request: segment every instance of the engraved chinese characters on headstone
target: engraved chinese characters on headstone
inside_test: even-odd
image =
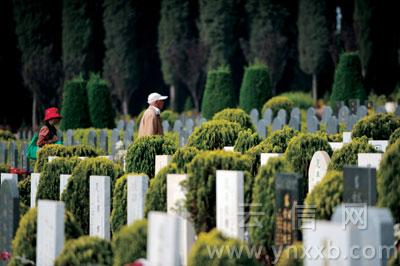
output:
[[[296,206],[302,203],[301,195],[303,190],[302,185],[302,179],[297,174],[277,173],[275,181],[275,204],[276,212],[275,235],[275,245],[291,245],[294,241],[299,239],[299,233],[294,225],[297,225],[296,218],[293,211]]]
[[[148,187],[149,179],[146,175],[128,175],[127,180],[127,223],[128,225],[135,222],[137,220],[144,218],[144,210],[145,198]]]
[[[19,196],[17,184],[14,179],[8,179],[2,181],[0,188],[0,252],[12,252],[12,241],[15,235],[16,231],[18,227],[19,219]],[[0,261],[0,265],[6,265],[2,264]]]
[[[310,192],[316,184],[318,184],[326,174],[328,169],[328,166],[330,162],[330,158],[327,152],[325,151],[319,151],[315,152],[312,158],[310,163],[308,175],[309,175],[308,186],[308,191]]]
[[[110,188],[111,190],[110,177],[108,176],[90,176],[90,236],[97,236],[106,240],[110,240],[110,223],[109,219],[110,215]]]
[[[30,207],[33,208],[36,206],[36,195],[39,183],[40,177],[40,173],[32,173],[31,176],[31,186],[30,203]]]
[[[372,145],[376,150],[381,152],[385,152],[387,147],[388,147],[389,143],[389,141],[385,140],[369,140],[368,143]]]
[[[216,170],[216,195],[217,229],[219,230],[228,236],[244,240],[244,176],[243,171]]]
[[[45,200],[38,200],[37,225],[37,233],[36,256],[36,265],[50,266],[54,265],[55,260],[61,252],[63,248],[64,244],[64,202]]]
[[[147,259],[152,266],[173,266],[180,265],[179,242],[180,238],[179,233],[179,225],[180,221],[178,216],[164,213],[160,212],[149,212],[148,219],[149,220],[148,225],[147,250]]]
[[[358,156],[358,166],[361,167],[369,167],[376,168],[378,171],[380,163],[382,159],[383,154],[381,153],[359,153]]]
[[[157,175],[157,174],[163,167],[167,166],[170,161],[171,161],[172,157],[171,155],[156,155],[155,158],[155,175]]]
[[[348,167],[344,167],[343,176],[344,174],[344,183],[343,202],[348,203],[364,203],[372,206],[376,204],[376,169],[374,168]]]
[[[60,199],[62,194],[63,193],[67,186],[69,178],[72,176],[68,174],[61,174],[60,177]]]
[[[269,159],[274,157],[278,157],[282,155],[282,153],[261,153],[260,157],[260,161],[261,165],[262,166],[267,164]]]

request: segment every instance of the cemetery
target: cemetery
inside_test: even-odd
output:
[[[1,92],[0,119],[0,266],[93,266],[235,266],[293,266],[363,265],[400,266],[400,48],[395,5],[386,1],[351,0],[347,1],[304,0],[294,1],[250,0],[157,0],[151,1],[105,0],[54,1],[0,0],[0,32],[4,39],[0,52],[0,74],[4,84]]]

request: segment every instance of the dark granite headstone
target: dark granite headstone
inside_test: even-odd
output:
[[[400,104],[399,104],[396,109],[395,114],[396,116],[400,116]]]
[[[333,116],[329,118],[327,122],[326,129],[327,134],[337,134],[338,132],[338,119],[337,121],[336,117]]]
[[[344,184],[343,203],[364,203],[370,206],[374,206],[376,203],[376,168],[351,167],[344,167],[343,173],[344,179]]]
[[[350,99],[349,102],[349,107],[351,114],[356,114],[359,106],[360,104],[360,100],[358,99]]]
[[[6,164],[7,162],[7,158],[8,160],[7,156],[8,152],[7,151],[7,144],[4,142],[0,142],[0,163]]]
[[[334,115],[338,115],[339,113],[340,108],[344,106],[345,106],[345,105],[344,101],[336,101],[334,104],[334,109],[333,111]]]
[[[12,141],[10,145],[10,163],[11,167],[18,167],[18,150],[17,145],[15,141]]]

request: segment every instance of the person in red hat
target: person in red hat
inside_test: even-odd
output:
[[[54,107],[52,107],[45,110],[45,112],[44,124],[41,128],[38,135],[37,145],[38,147],[42,147],[47,144],[53,144],[57,142],[58,140],[57,131],[57,127],[56,129],[55,125],[59,124],[60,121],[62,117],[59,113],[58,108]]]

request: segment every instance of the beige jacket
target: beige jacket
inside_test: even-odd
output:
[[[139,137],[155,135],[163,135],[163,129],[160,116],[156,114],[156,110],[150,106],[149,107],[144,113],[140,123],[138,135]]]

